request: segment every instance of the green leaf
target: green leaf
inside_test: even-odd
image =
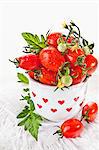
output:
[[[42,117],[32,112],[31,112],[30,116],[28,118],[24,123],[24,129],[29,131],[30,134],[37,140],[38,140],[38,132],[40,125],[41,127]]]
[[[22,121],[18,123],[18,126],[23,126],[28,118],[30,117],[28,115],[27,117],[22,120]]]
[[[34,111],[35,109],[35,108],[34,104],[32,100],[29,101],[30,106],[30,110]]]
[[[36,140],[38,140],[38,136],[39,128],[41,125],[41,123],[43,119],[41,116],[33,112],[35,109],[34,103],[33,102],[30,96],[30,93],[25,93],[28,95],[24,96],[22,95],[23,100],[26,100],[28,104],[28,106],[25,106],[21,113],[17,116],[18,119],[22,119],[18,124],[18,126],[24,126],[24,130],[28,131]],[[23,89],[27,92],[29,89],[25,88],[27,89]]]
[[[46,41],[44,36],[42,34],[41,37],[41,42],[45,43],[45,41]]]
[[[40,52],[41,49],[46,47],[47,46],[45,42],[46,41],[43,35],[41,35],[41,42],[40,39],[38,36],[38,35],[35,34],[35,35],[32,34],[27,32],[23,32],[22,35],[23,37],[27,42],[30,46],[33,46],[30,48],[36,51],[36,54]]]
[[[26,83],[24,84],[29,84],[29,81],[27,77],[22,73],[17,73],[17,76],[19,80],[19,82]]]
[[[39,38],[35,33],[34,38],[35,36],[35,41],[38,43],[40,43],[40,39]]]
[[[27,116],[30,111],[28,106],[27,105],[17,117],[18,118],[23,118]]]
[[[84,46],[87,46],[88,45],[88,41],[84,39],[83,38],[82,42]]]
[[[31,120],[32,118],[32,125],[30,129],[29,130],[29,131],[33,137],[37,140],[38,140],[38,132],[40,125],[41,127],[42,117],[34,113],[32,113],[31,118],[32,116]]]

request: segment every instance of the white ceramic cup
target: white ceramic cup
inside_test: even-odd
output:
[[[36,112],[45,118],[49,120],[57,122],[62,120],[71,118],[75,116],[81,110],[81,106],[85,98],[87,87],[87,82],[85,82],[69,87],[69,89],[66,88],[65,87],[63,92],[61,89],[59,89],[54,92],[54,91],[56,87],[54,86],[45,85],[34,80],[29,77],[29,81],[30,91],[31,97],[35,105]]]

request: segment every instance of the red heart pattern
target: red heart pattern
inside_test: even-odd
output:
[[[42,106],[43,105],[38,104],[37,105],[41,110]]]
[[[64,104],[64,100],[60,100],[57,102],[61,105]]]
[[[36,96],[36,95],[32,90],[32,94],[35,98]]]
[[[66,102],[63,100],[58,100],[58,102],[61,106],[62,105]],[[51,110],[53,113],[57,112],[57,109],[55,108],[51,108]],[[47,103],[48,101],[48,99],[44,98],[41,99],[45,102],[43,103]],[[66,111],[70,112],[72,109],[72,107],[68,108],[66,108]],[[76,103],[78,101],[79,97],[75,97],[74,100]],[[43,105],[38,104],[37,103],[38,108],[40,108],[41,110],[42,106]],[[36,95],[33,91],[32,93],[35,98]],[[82,106],[83,102],[82,102],[78,105]]]
[[[57,112],[57,109],[55,109],[51,108],[51,110],[53,113]]]
[[[69,112],[72,110],[72,106],[71,108],[70,108],[65,109]]]
[[[73,101],[77,102],[79,98],[80,97],[77,97],[73,99],[75,100]]]
[[[48,99],[42,98],[42,99],[46,104],[48,101]]]

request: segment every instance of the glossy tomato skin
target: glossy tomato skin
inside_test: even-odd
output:
[[[57,41],[62,35],[62,33],[56,32],[54,33],[52,33],[48,35],[47,40],[48,45],[49,45],[53,46],[57,48],[58,44]]]
[[[84,117],[87,122],[93,122],[95,119],[98,112],[98,105],[94,102],[92,102],[87,104],[83,107],[82,114],[83,118]]]
[[[45,68],[55,72],[57,72],[59,68],[65,61],[65,59],[63,55],[55,48],[51,46],[47,47],[41,50],[41,53],[40,51],[39,56],[41,63]]]
[[[24,56],[17,58],[17,59],[19,63],[19,66],[17,67],[19,67],[26,70],[33,70],[39,67],[40,66],[40,62],[39,57],[38,55],[30,54]]]
[[[77,65],[78,66],[75,66],[71,67],[70,75],[72,76],[73,80],[72,84],[74,85],[80,83],[84,81],[86,77],[86,74],[83,74],[83,71],[81,67]]]
[[[64,56],[66,61],[67,61],[72,65],[70,66],[74,66],[77,61],[77,58],[80,56],[84,56],[85,55],[83,50],[79,48],[79,49],[73,51],[72,49],[67,49],[67,52]]]
[[[39,76],[39,81],[44,84],[52,85],[56,85],[57,80],[56,75],[57,77],[57,73],[56,72],[50,71],[50,70],[43,67],[41,68],[41,72]]]
[[[91,55],[87,55],[84,62],[85,62],[86,66],[86,69],[88,69],[87,73],[89,74],[87,75],[92,75],[92,73],[96,70],[98,63],[97,59],[92,55],[90,54]]]
[[[33,80],[34,78],[34,72],[33,71],[29,71],[28,74]]]
[[[63,136],[67,138],[75,138],[80,136],[84,128],[83,124],[81,123],[82,122],[77,119],[73,118],[71,119],[70,119],[64,122],[61,127],[61,131]]]
[[[67,43],[73,43],[71,42],[75,39],[73,38],[75,37],[71,36],[67,39]]]

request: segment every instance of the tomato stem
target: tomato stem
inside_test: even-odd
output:
[[[19,62],[17,59],[11,60],[9,58],[9,61],[13,63],[15,66],[16,64],[17,69],[18,68]]]

